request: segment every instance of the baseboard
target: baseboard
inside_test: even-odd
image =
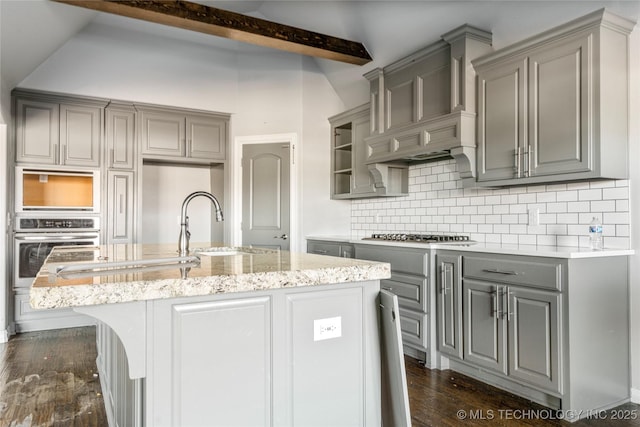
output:
[[[8,329],[6,329],[1,331],[0,332],[0,343],[4,343],[8,342],[9,338],[11,334],[10,334]]]
[[[630,397],[630,401],[633,403],[640,404],[640,389],[634,388],[631,389]]]

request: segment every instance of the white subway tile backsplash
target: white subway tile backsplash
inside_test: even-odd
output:
[[[571,246],[588,245],[588,225],[594,216],[600,219],[603,225],[605,247],[628,248],[630,240],[629,221],[629,180],[592,181],[525,186],[495,189],[487,188],[462,188],[456,164],[452,159],[438,162],[409,166],[410,185],[408,196],[388,199],[362,199],[352,201],[352,235],[357,238],[367,236],[374,232],[460,233],[470,235],[471,239],[492,243],[510,243]],[[528,225],[528,211],[538,208],[540,225]]]

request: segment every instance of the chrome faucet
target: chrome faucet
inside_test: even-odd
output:
[[[203,191],[197,191],[187,196],[183,202],[181,212],[181,227],[179,239],[179,246],[178,251],[181,257],[188,255],[190,234],[189,229],[189,220],[187,214],[187,208],[190,201],[199,196],[207,197],[213,204],[215,208],[216,221],[223,221],[223,216],[220,204],[216,198],[210,193]]]

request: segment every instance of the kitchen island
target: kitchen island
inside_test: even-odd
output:
[[[381,388],[377,304],[379,280],[390,277],[389,264],[253,248],[227,248],[201,245],[184,258],[177,258],[175,245],[110,245],[93,247],[53,249],[30,290],[33,308],[72,307],[98,320],[98,366],[111,425],[154,426],[226,426],[243,425],[368,426],[381,425]]]

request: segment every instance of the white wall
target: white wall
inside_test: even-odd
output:
[[[140,243],[173,243],[177,245],[180,227],[181,206],[184,199],[194,191],[208,191],[218,198],[223,186],[223,172],[221,168],[199,167],[171,164],[152,163],[143,165],[142,201],[142,226]],[[199,242],[223,242],[223,229],[222,224],[215,221],[215,215],[211,201],[203,197],[197,197],[188,204],[189,228],[191,235],[192,248]],[[224,201],[220,198],[219,202],[225,212]]]
[[[216,48],[203,44],[196,44],[117,28],[102,23],[92,24],[71,39],[18,85],[25,88],[159,104],[231,113],[230,142],[238,136],[289,133],[298,135],[299,154],[303,153],[301,172],[304,178],[299,185],[300,213],[313,212],[299,232],[300,236],[326,231],[326,224],[341,224],[336,230],[348,232],[350,207],[343,202],[330,201],[328,188],[329,160],[329,126],[326,118],[341,111],[344,107],[322,74],[297,55],[258,49],[254,52],[241,54]],[[224,196],[228,211],[232,205],[229,201],[229,193]],[[325,211],[320,216],[317,207],[321,203]],[[225,220],[225,226],[237,226]],[[235,166],[229,165],[228,175]]]

